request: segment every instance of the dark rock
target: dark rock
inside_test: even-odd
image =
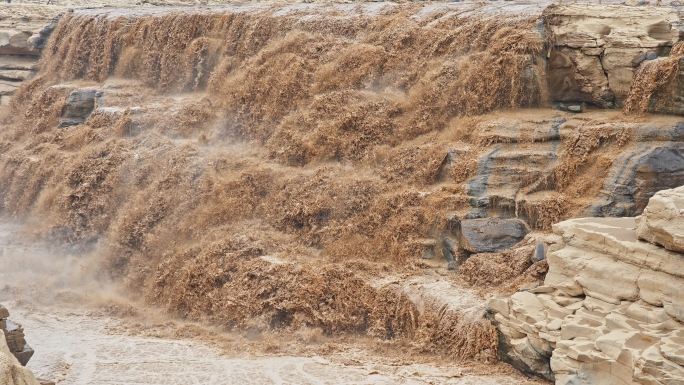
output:
[[[614,162],[605,180],[597,202],[589,207],[588,214],[592,216],[599,216],[614,217],[639,215],[647,205],[649,199],[658,191],[684,185],[684,146],[680,144],[654,147],[647,146],[638,151],[629,152],[622,155]]]
[[[62,112],[62,117],[76,121],[77,120],[83,121],[91,114],[95,107],[95,101],[97,90],[87,89],[78,90],[72,91]]]
[[[17,359],[22,366],[26,366],[28,362],[33,355],[34,354],[34,350],[27,344],[25,344],[23,348],[20,352],[12,352],[12,353]]]
[[[61,120],[59,126],[58,124],[58,128],[65,128],[67,127],[79,125],[83,123],[83,120],[67,119],[63,119],[64,120]]]
[[[654,51],[647,51],[645,59],[648,60],[654,60],[658,58],[658,53]]]
[[[448,263],[448,270],[455,270],[456,268],[455,264],[456,260],[455,256],[457,248],[456,244],[449,238],[445,238],[443,242],[442,248],[442,252],[445,258]]]
[[[552,172],[558,156],[554,152],[556,145],[553,141],[536,143],[534,150],[524,149],[518,149],[513,144],[500,145],[480,160],[476,174],[467,184],[470,205],[473,209],[467,219],[491,217],[516,218],[516,197],[523,188],[537,184],[542,184]],[[546,186],[547,189],[554,186]]]
[[[522,240],[529,231],[526,225],[521,220],[515,219],[488,218],[486,219],[462,220],[458,234],[458,239],[460,247],[472,253],[496,252],[510,248]]]
[[[538,244],[533,255],[532,262],[535,262],[543,260],[546,258],[546,254],[547,248],[546,244],[542,243],[541,243],[539,244]]]
[[[32,50],[42,50],[47,43],[49,37],[55,29],[61,16],[57,16],[52,19],[50,24],[44,27],[36,34],[35,34],[28,39],[28,44]]]

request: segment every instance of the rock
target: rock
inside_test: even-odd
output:
[[[637,236],[641,239],[654,244],[662,246],[669,250],[684,252],[684,187],[680,187],[674,189],[659,191],[651,198],[642,215],[638,220]]]
[[[472,253],[481,253],[502,251],[510,248],[521,241],[529,232],[525,224],[521,220],[515,219],[490,218],[486,219],[461,220],[457,235],[460,247]]]
[[[59,127],[61,128],[78,125],[84,122],[88,118],[95,108],[96,104],[96,96],[99,91],[92,89],[79,89],[71,92],[68,98],[65,106],[62,112],[62,119],[60,122]]]
[[[2,328],[5,338],[0,338],[0,384],[5,385],[38,385],[40,384],[33,375],[30,370],[24,367],[33,352],[28,345],[24,345],[20,351],[16,351],[11,348],[19,335],[23,330],[19,325],[5,319],[9,314],[6,308],[0,306],[0,316],[6,321],[7,327]]]
[[[684,315],[684,255],[637,239],[635,218],[585,218],[566,221],[553,226],[554,235],[547,238],[549,272],[546,278],[543,291],[516,293],[509,298],[497,297],[490,300],[489,307],[499,332],[505,360],[524,372],[548,379],[551,371],[557,385],[578,384],[684,384]]]
[[[679,18],[674,9],[667,7],[655,7],[637,8],[621,5],[579,4],[549,6],[543,13],[550,33],[549,40],[555,42],[549,56],[549,68],[548,75],[551,100],[558,102],[585,102],[606,108],[618,107],[628,95],[636,67],[646,60],[653,60],[667,51],[660,52],[661,48],[671,47],[673,41],[677,41],[676,34]]]
[[[28,70],[0,70],[0,79],[14,81],[21,81],[30,80],[35,74],[35,72]]]
[[[98,90],[88,89],[79,89],[71,92],[66,103],[66,105],[62,114],[62,117],[76,119],[84,119],[88,117],[95,107],[95,98]]]
[[[637,150],[625,152],[614,162],[605,179],[597,201],[589,207],[588,214],[592,216],[632,216],[640,214],[647,204],[650,198],[658,191],[684,185],[684,147],[678,144],[669,144],[660,146],[645,146]]]
[[[582,104],[567,104],[559,103],[558,105],[558,109],[565,111],[577,113],[580,113],[584,111],[584,105]]]
[[[445,238],[443,242],[442,248],[442,252],[445,258],[448,263],[448,270],[456,270],[456,265],[455,267],[456,260],[455,255],[457,248],[456,244],[449,238]]]
[[[547,246],[543,243],[541,243],[536,246],[532,259],[532,262],[535,262],[540,261],[546,258],[546,256]]]
[[[531,230],[550,230],[551,224],[566,218],[573,204],[572,199],[556,190],[558,169],[573,156],[562,151],[578,130],[584,133],[603,132],[597,139],[601,145],[615,146],[615,135],[621,133],[634,139],[629,146],[620,148],[605,175],[600,176],[602,185],[598,194],[588,198],[594,199],[587,210],[587,216],[633,216],[641,214],[650,199],[657,191],[684,185],[684,124],[676,121],[640,123],[621,121],[606,123],[587,123],[587,119],[576,115],[562,114],[566,117],[545,120],[537,119],[509,118],[485,122],[475,127],[478,143],[495,143],[483,148],[483,154],[475,162],[452,150],[456,165],[464,161],[477,163],[471,178],[465,181],[471,213],[461,217],[468,219],[480,219],[489,217],[516,218],[523,220]],[[586,162],[587,169],[594,169],[598,172],[604,172],[605,168]],[[601,119],[596,111],[584,112],[597,120]]]
[[[422,246],[423,251],[422,255],[423,259],[433,259],[435,256],[436,241],[433,239],[427,239],[419,241]]]
[[[48,38],[56,27],[59,14],[62,10],[58,8],[36,12],[34,8],[14,7],[9,15],[0,18],[0,105],[9,105],[8,97],[16,91],[23,81],[32,79],[36,74],[41,51],[44,47]]]

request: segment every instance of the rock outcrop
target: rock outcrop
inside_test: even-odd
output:
[[[684,187],[679,187],[674,189],[661,191],[655,194],[650,200],[642,216],[637,219],[637,236],[641,239],[651,243],[663,246],[667,249],[684,253]]]
[[[550,225],[572,216],[597,216],[601,217],[634,216],[641,214],[649,199],[658,191],[684,185],[684,125],[676,119],[664,118],[660,121],[645,123],[618,121],[605,122],[601,113],[594,111],[579,115],[559,112],[555,114],[549,113],[546,119],[526,119],[516,116],[481,122],[471,130],[480,152],[473,158],[473,151],[453,150],[445,157],[446,166],[459,171],[471,167],[472,173],[464,182],[470,208],[469,212],[459,214],[464,219],[496,217],[522,219],[532,229],[550,229]],[[583,184],[587,187],[572,194],[564,192],[576,184]],[[599,166],[599,152],[606,163]],[[570,195],[585,197],[575,202]],[[571,213],[571,209],[585,211]]]
[[[561,6],[549,6],[544,13],[548,36],[551,46],[548,54],[549,60],[548,80],[551,99],[557,102],[585,102],[605,108],[619,107],[627,97],[637,68],[644,62],[668,56],[673,45],[681,37],[680,19],[675,9],[671,7],[635,7],[620,5],[574,4]]]
[[[22,360],[28,361],[32,352],[27,356],[21,352],[17,354],[17,344],[24,340],[20,325],[13,324],[6,318],[10,315],[7,309],[0,305],[0,326],[4,332],[5,338],[0,338],[0,385],[40,385],[40,383],[28,369],[24,367],[26,362],[22,362]]]
[[[71,92],[67,100],[62,113],[62,119],[59,126],[62,127],[74,126],[83,123],[88,118],[95,108],[96,104],[96,95],[98,95],[98,91],[93,89],[78,89]]]
[[[11,96],[24,81],[32,79],[36,75],[41,52],[45,46],[48,38],[56,26],[60,14],[67,10],[60,7],[29,6],[9,4],[3,7],[8,9],[0,11],[0,105],[8,104]]]
[[[5,338],[6,344],[9,350],[22,366],[26,365],[34,353],[33,349],[26,343],[25,336],[21,324],[15,323],[8,319],[9,315],[9,311],[0,304],[0,330],[2,330]]]
[[[489,307],[499,331],[503,359],[523,371],[562,384],[678,384],[684,381],[684,255],[637,239],[635,218],[587,218],[570,220],[554,225],[554,234],[546,239],[549,270],[543,286],[511,296],[491,299]]]

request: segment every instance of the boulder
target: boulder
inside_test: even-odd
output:
[[[660,191],[651,198],[642,215],[638,220],[637,234],[638,238],[654,244],[662,246],[669,250],[684,252],[684,186],[678,188]]]
[[[60,123],[60,127],[65,127],[77,125],[85,121],[95,108],[96,104],[96,95],[99,93],[94,89],[78,89],[71,92],[68,98],[65,106],[62,112],[62,120]]]
[[[479,253],[496,252],[508,249],[521,241],[529,232],[527,227],[524,222],[518,219],[487,218],[483,219],[462,220],[457,231],[457,236],[460,247],[471,253]]]

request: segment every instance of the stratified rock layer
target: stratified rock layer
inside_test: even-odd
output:
[[[17,325],[7,320],[9,313],[6,308],[0,305],[0,327],[5,333],[5,338],[0,338],[0,385],[41,385],[29,370],[23,366],[16,356],[15,349],[13,347],[17,342],[16,338],[18,334],[13,333],[19,330],[13,326]],[[22,333],[21,339],[24,338]]]
[[[554,225],[554,234],[547,239],[547,260],[549,267],[544,286],[506,298],[495,298],[489,304],[499,332],[504,359],[523,371],[563,384],[679,384],[684,382],[684,340],[684,255],[637,239],[635,218],[587,218],[570,220]]]
[[[45,46],[48,38],[57,25],[58,15],[67,10],[59,7],[43,7],[7,4],[3,6],[5,13],[0,14],[0,105],[5,105],[9,103],[10,97],[19,87],[23,82],[31,79],[36,75],[41,52]]]
[[[33,349],[26,343],[25,336],[21,324],[15,323],[8,319],[9,315],[9,311],[0,304],[0,329],[3,333],[6,344],[9,350],[22,366],[26,365],[34,353]]]

